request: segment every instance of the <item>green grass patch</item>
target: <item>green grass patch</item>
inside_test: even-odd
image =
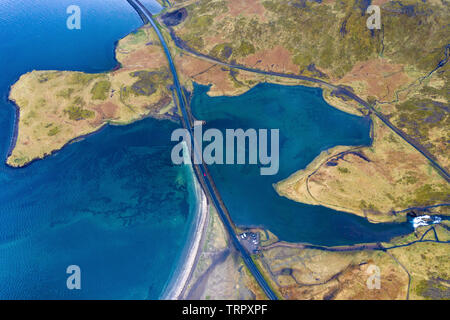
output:
[[[233,53],[232,43],[222,43],[217,45],[212,48],[209,54],[212,56],[222,60],[228,60]]]
[[[78,72],[76,72],[71,74],[68,80],[68,84],[75,85],[86,85],[92,81],[92,80],[104,77],[104,74],[90,74]]]
[[[71,96],[74,91],[74,89],[72,88],[68,88],[61,90],[60,91],[56,93],[57,97],[61,97],[66,99],[70,99]]]
[[[138,71],[130,73],[130,76],[140,79],[133,83],[129,89],[131,93],[132,93],[136,96],[149,96],[157,91],[158,87],[166,85],[169,78],[169,75],[166,69],[162,71]]]
[[[101,80],[103,81],[98,81],[93,87],[91,90],[92,95],[92,99],[97,100],[105,100],[108,96],[109,91],[111,87],[111,82],[107,80]]]
[[[129,39],[130,44],[138,44],[146,41],[147,40],[147,36],[145,31],[143,29],[139,29],[139,30],[131,34],[130,41]]]
[[[70,120],[76,120],[74,121],[84,120],[89,118],[93,118],[95,116],[95,112],[83,108],[79,106],[70,106],[63,111],[68,115]]]
[[[346,174],[350,173],[349,169],[348,168],[338,167],[338,171],[341,173]]]
[[[251,54],[254,54],[255,52],[255,47],[249,42],[244,40],[244,41],[241,42],[240,46],[236,49],[235,54],[241,57],[245,57]]]
[[[58,126],[54,126],[56,127],[53,127],[49,130],[47,134],[49,135],[47,136],[54,136],[56,135],[61,131],[59,127]]]
[[[191,20],[191,24],[190,27],[195,29],[196,30],[201,30],[205,29],[210,26],[213,22],[213,16],[209,15],[206,15],[202,16],[195,17]]]
[[[413,194],[413,198],[412,200],[415,205],[429,205],[438,202],[450,202],[450,188],[447,183],[446,185],[442,184],[436,185],[426,184],[416,190]]]

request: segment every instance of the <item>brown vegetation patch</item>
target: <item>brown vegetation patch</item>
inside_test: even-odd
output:
[[[210,62],[192,57],[184,54],[183,56],[175,58],[177,66],[181,73],[189,77],[194,81],[200,84],[207,85],[211,84],[212,86],[211,91],[216,92],[223,95],[230,94],[234,89],[233,85],[229,77],[229,70],[219,65],[216,65]]]
[[[164,95],[156,104],[152,106],[152,105],[145,107],[148,109],[159,110],[163,108],[169,104],[172,100],[172,98],[168,95]]]
[[[349,83],[361,81],[364,81],[367,85],[365,94],[369,96],[374,96],[381,100],[389,100],[395,97],[394,92],[400,87],[407,83],[411,80],[404,71],[403,65],[389,63],[386,59],[375,59],[357,63],[349,73],[348,73],[342,78],[341,83]]]
[[[282,46],[278,45],[271,49],[262,50],[255,53],[243,59],[243,63],[247,66],[271,71],[289,73],[298,73],[299,67],[292,62],[292,56],[290,52]]]
[[[263,5],[261,4],[259,0],[229,0],[228,3],[228,7],[231,14],[231,15],[235,17],[241,14],[246,15],[257,15],[261,17],[264,17],[265,9]]]
[[[211,36],[205,37],[204,41],[206,45],[206,47],[212,49],[215,45],[224,43],[225,42],[226,42],[222,36],[218,35],[214,36]]]
[[[382,270],[382,277],[380,277],[380,289],[368,289],[366,282],[368,275],[367,269],[370,264],[366,264],[359,266],[353,266],[337,278],[339,284],[338,289],[333,298],[341,300],[341,299],[350,300],[386,300],[403,299],[404,289],[407,282],[407,277],[398,269],[396,269],[389,265],[384,266]]]
[[[402,274],[400,270],[388,265],[383,268],[380,289],[368,289],[366,282],[368,278],[367,268],[369,264],[366,263],[361,265],[349,265],[343,270],[334,275],[330,280],[323,284],[309,285],[294,284],[286,286],[280,288],[280,291],[285,298],[291,300],[356,300],[387,300],[400,299],[404,298],[404,290],[407,280],[406,276]]]
[[[181,73],[188,77],[193,78],[198,76],[207,70],[211,68],[214,64],[210,62],[190,56],[184,54],[180,57],[175,57],[176,64]]]
[[[135,68],[137,67],[141,68],[150,69],[159,69],[163,65],[167,65],[165,56],[162,51],[158,47],[158,50],[149,50],[149,48],[143,48],[128,54],[122,62],[123,67],[117,71],[121,72],[125,71],[123,68]]]
[[[92,109],[96,111],[96,116],[94,120],[90,123],[94,126],[96,126],[100,125],[106,121],[112,119],[116,117],[117,111],[119,107],[117,105],[110,101],[109,101],[102,104],[96,106],[92,108]]]

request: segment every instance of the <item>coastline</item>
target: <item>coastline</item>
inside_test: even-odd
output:
[[[186,286],[189,282],[196,264],[201,249],[201,245],[208,223],[208,205],[206,196],[198,182],[192,166],[189,166],[189,170],[192,176],[196,198],[196,207],[194,220],[190,228],[188,237],[185,248],[179,260],[178,264],[161,296],[161,299],[168,300],[177,300],[181,298]]]
[[[51,155],[60,150],[70,143],[75,142],[77,138],[71,139],[73,140],[67,142],[62,148],[51,153],[41,158],[37,158],[24,165],[25,166],[16,167],[9,165],[6,161],[10,156],[16,146],[19,130],[20,110],[20,106],[11,97],[11,92],[15,84],[19,82],[20,78],[24,75],[29,73],[33,71],[48,71],[46,70],[32,70],[27,72],[20,75],[9,87],[6,97],[6,102],[12,105],[14,109],[15,113],[15,118],[13,124],[13,135],[10,142],[6,155],[5,163],[8,167],[15,168],[21,168],[25,167],[29,165],[33,162],[37,160],[41,160]],[[109,69],[103,70],[104,71],[91,72],[79,70],[55,70],[58,71],[64,71],[83,72],[87,73],[98,74],[116,71],[122,68],[122,64],[117,60],[116,51],[120,40],[130,34],[138,30],[143,26],[136,28],[129,33],[123,37],[115,41],[113,45],[113,59],[115,63],[115,66]],[[93,132],[81,136],[78,138],[82,139],[101,130],[103,126]]]
[[[14,118],[12,126],[13,126],[13,133],[10,140],[10,143],[6,152],[5,164],[7,162],[6,161],[12,153],[12,152],[16,145],[19,131],[20,108],[13,100],[9,99],[12,86],[10,86],[8,92],[6,100],[6,102],[12,104],[12,105],[14,109]]]
[[[151,117],[160,120],[178,121],[177,117],[169,113],[172,108],[172,101],[165,108],[166,112],[160,112],[163,110],[149,110],[144,113],[137,113],[137,118],[133,119],[111,119],[105,121],[96,127],[86,131],[72,138],[66,140],[65,143],[55,147],[49,151],[34,156],[30,156],[26,162],[22,163],[13,163],[9,160],[17,146],[21,128],[20,123],[23,106],[20,106],[16,99],[12,95],[13,90],[20,82],[24,76],[28,76],[35,72],[70,72],[87,74],[92,75],[98,75],[107,74],[119,70],[124,67],[117,58],[119,42],[127,37],[131,34],[141,30],[144,26],[140,26],[114,42],[113,53],[114,67],[93,72],[89,70],[75,69],[32,70],[22,74],[9,85],[8,91],[5,97],[6,103],[11,104],[15,114],[13,122],[13,134],[4,159],[6,166],[13,169],[18,168],[24,168],[32,164],[36,161],[42,160],[48,157],[56,154],[68,145],[81,140],[99,132],[104,129],[107,125],[117,126],[128,125],[146,118]]]
[[[116,53],[117,48],[120,40],[132,33],[140,29],[142,27],[138,27],[123,37],[115,41],[113,45],[113,59],[115,63],[114,67],[102,71],[94,72],[90,72],[79,70],[32,70],[22,74],[9,86],[8,91],[6,97],[6,102],[12,105],[14,109],[15,113],[15,117],[13,123],[13,134],[11,138],[9,146],[6,153],[6,158],[4,159],[4,163],[7,167],[15,169],[19,169],[27,167],[36,161],[42,160],[57,153],[58,152],[68,145],[88,137],[94,134],[99,132],[109,123],[105,123],[98,128],[91,132],[86,134],[81,135],[66,142],[61,148],[54,150],[48,154],[32,159],[27,163],[23,165],[19,166],[14,166],[8,163],[8,159],[11,155],[16,146],[18,138],[19,131],[20,111],[21,108],[11,96],[11,92],[14,86],[19,82],[21,77],[34,71],[64,71],[79,72],[95,74],[99,74],[116,71],[122,67],[121,63],[117,60]]]

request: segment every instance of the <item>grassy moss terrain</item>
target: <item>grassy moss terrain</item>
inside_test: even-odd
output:
[[[275,240],[269,245],[263,246],[261,254],[256,258],[265,275],[284,299],[364,299],[415,299],[448,299],[450,294],[448,266],[449,256],[448,243],[418,242],[408,246],[391,249],[384,251],[365,250],[351,251],[336,251],[312,249],[307,246],[286,244]],[[429,227],[421,227],[413,234],[397,238],[388,243],[383,243],[384,247],[389,248],[395,245],[408,243],[418,240]],[[380,272],[380,289],[373,289],[369,288],[367,284],[375,266]],[[448,228],[436,224],[435,228],[441,241],[448,240],[450,233]],[[429,238],[434,239],[433,233],[429,231]],[[411,280],[411,284],[408,290],[408,284]]]
[[[383,1],[374,4],[380,5],[382,26],[380,30],[370,30],[366,27],[368,2],[359,0],[331,1],[250,0],[243,3],[231,0],[199,0],[178,3],[175,9],[182,7],[187,8],[188,18],[173,28],[178,36],[194,49],[223,61],[271,71],[300,74],[323,79],[334,84],[346,86],[373,105],[381,113],[433,155],[440,165],[449,170],[450,164],[448,141],[450,128],[448,96],[449,80],[446,47],[450,42],[448,27],[450,8],[441,0],[423,2],[419,0]],[[294,200],[327,206],[368,217],[372,221],[389,221],[403,219],[392,212],[414,206],[422,206],[449,201],[449,184],[439,177],[419,153],[405,145],[402,139],[376,120],[373,129],[380,136],[372,147],[359,150],[369,161],[349,152],[336,166],[326,166],[325,161],[316,165],[321,168],[310,177],[306,186],[301,172],[279,185],[279,191]],[[196,82],[212,84],[211,95],[230,95],[242,93],[261,81],[287,83],[270,77],[251,76],[244,72],[211,66],[203,67],[202,73],[188,73]],[[325,99],[342,110],[356,114],[368,114],[365,110],[353,102],[333,95],[329,90],[324,90]],[[331,155],[332,149],[324,158]]]
[[[329,77],[338,78],[344,76],[358,61],[364,61],[381,56],[391,59],[395,63],[405,63],[419,70],[431,71],[436,65],[442,53],[442,49],[448,42],[448,34],[444,27],[448,18],[448,7],[439,1],[425,3],[421,1],[391,1],[382,5],[383,28],[379,30],[369,30],[366,26],[367,14],[365,13],[368,3],[364,1],[288,1],[272,0],[250,1],[239,14],[233,14],[232,9],[235,1],[207,0],[191,1],[186,7],[190,17],[176,28],[181,37],[195,48],[205,53],[211,53],[211,48],[232,41],[233,52],[227,59],[236,59],[280,44],[290,52],[292,61],[298,66],[299,72],[307,71],[307,67],[313,64],[321,70],[326,70]],[[251,6],[263,8],[259,13],[254,11]]]
[[[386,127],[381,125],[379,120],[374,119],[374,141],[372,147],[352,148],[340,147],[324,152],[307,168],[296,173],[287,179],[277,184],[276,188],[279,194],[294,200],[312,204],[321,205],[357,214],[367,218],[373,222],[385,222],[405,219],[405,212],[401,215],[394,212],[411,207],[417,207],[450,202],[450,185],[432,169],[427,160]]]

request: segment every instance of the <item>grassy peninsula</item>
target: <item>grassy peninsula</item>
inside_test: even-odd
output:
[[[72,140],[96,131],[106,124],[126,124],[150,115],[161,117],[167,116],[172,112],[171,107],[172,102],[171,93],[168,87],[172,81],[166,60],[153,29],[145,26],[117,42],[116,56],[120,66],[113,71],[96,74],[66,71],[33,71],[24,75],[12,86],[9,98],[19,107],[18,132],[15,146],[7,160],[7,164],[14,167],[21,167],[36,159],[42,158],[61,148]]]

